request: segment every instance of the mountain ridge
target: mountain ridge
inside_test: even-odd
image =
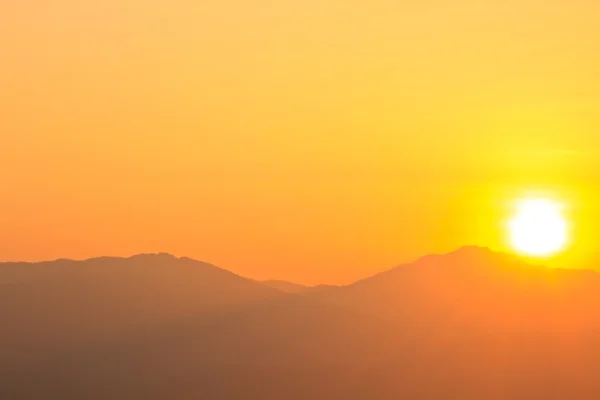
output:
[[[599,272],[591,268],[570,268],[550,267],[531,262],[528,258],[505,252],[495,251],[487,247],[474,245],[466,245],[445,253],[432,253],[421,256],[411,261],[404,262],[393,267],[362,278],[345,285],[322,284],[314,285],[306,285],[282,279],[272,279],[261,281],[255,281],[271,287],[277,286],[284,287],[293,292],[299,292],[314,289],[336,288],[351,286],[359,283],[407,266],[435,261],[450,257],[455,258],[488,260],[494,257],[500,257],[534,268],[545,268],[560,271],[582,271],[597,274]],[[179,257],[167,252],[158,252],[154,253],[141,253],[128,256],[101,256],[82,259],[62,258],[40,261],[8,261],[0,262],[0,268],[10,266],[37,266],[50,265],[56,263],[70,263],[74,264],[97,263],[112,261],[140,260],[150,261],[154,260],[192,262],[215,268],[249,280],[253,279],[232,271],[204,261],[184,256]]]
[[[447,254],[426,256],[343,287],[316,287],[297,294],[288,294],[207,263],[161,253],[143,254],[126,258],[103,257],[80,261],[60,261],[38,264],[0,264],[0,316],[4,323],[0,333],[0,397],[12,400],[33,398],[102,400],[107,397],[121,400],[180,398],[281,399],[441,399],[562,399],[577,391],[579,399],[598,399],[600,388],[581,379],[600,369],[600,339],[595,337],[600,325],[600,280],[594,271],[581,273],[530,265],[518,257],[469,245]],[[541,369],[556,385],[536,380]],[[491,397],[489,391],[498,391],[499,396]]]

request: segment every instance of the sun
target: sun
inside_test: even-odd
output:
[[[540,257],[548,257],[560,252],[566,247],[568,240],[568,224],[563,214],[563,204],[554,200],[543,198],[529,198],[521,200],[517,203],[515,215],[509,222],[509,235],[512,246],[519,252],[529,256]]]

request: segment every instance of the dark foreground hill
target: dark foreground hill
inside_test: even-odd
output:
[[[447,255],[430,256],[342,288],[327,287],[290,295],[207,264],[165,255],[143,255],[126,259],[104,258],[78,262],[64,260],[39,264],[0,264],[0,316],[4,324],[0,334],[0,398],[7,399],[328,399],[592,399],[600,397],[600,280],[594,272],[555,270],[529,265],[514,257],[478,248],[465,248]]]

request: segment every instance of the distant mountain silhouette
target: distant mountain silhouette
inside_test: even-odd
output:
[[[141,330],[154,329],[181,319],[223,312],[229,308],[261,302],[281,296],[280,292],[212,265],[185,258],[179,258],[166,254],[149,254],[125,258],[102,257],[85,261],[60,260],[35,264],[21,263],[0,263],[0,313],[4,326],[0,331],[0,345],[5,348],[4,362],[10,353],[17,358],[36,356],[38,351],[56,351],[79,346],[85,348],[92,342],[118,339],[124,335],[135,334]]]
[[[476,247],[465,247],[449,254],[428,256],[343,287],[312,287],[297,293],[285,293],[267,284],[244,278],[208,264],[164,254],[142,255],[129,258],[101,258],[84,261],[60,260],[39,264],[0,263],[0,355],[0,399],[160,399],[183,398],[221,399],[375,399],[597,399],[600,395],[600,273],[555,269],[531,265],[516,257]]]
[[[289,282],[280,280],[269,280],[261,282],[267,286],[268,286],[276,289],[286,293],[300,293],[310,289],[310,287],[303,285]]]
[[[534,330],[563,329],[569,330],[586,329],[593,318],[600,317],[600,274],[591,271],[556,269],[531,265],[516,256],[493,252],[485,248],[465,247],[446,255],[433,255],[424,257],[411,264],[403,265],[344,287],[319,293],[320,298],[366,314],[379,316],[389,321],[399,321],[412,327],[431,328],[432,324],[442,324],[447,328],[449,323],[468,323],[472,329],[489,329],[491,334],[501,328],[503,334],[511,330],[522,332],[525,328]],[[560,324],[555,323],[560,317]]]
[[[279,280],[270,280],[268,281],[263,281],[262,283],[268,286],[281,291],[285,293],[296,294],[301,294],[299,293],[308,294],[313,294],[318,292],[325,291],[339,287],[334,285],[327,285],[307,286],[285,281]]]
[[[353,354],[349,349],[359,350],[367,338],[379,336],[381,332],[372,319],[342,308],[287,294],[206,263],[164,254],[151,254],[124,258],[103,257],[84,261],[60,260],[35,264],[25,263],[0,263],[0,314],[3,324],[0,334],[0,398],[42,398],[123,399],[170,398],[188,395],[173,387],[168,394],[155,388],[176,371],[199,382],[191,391],[199,396],[219,382],[200,383],[207,371],[237,365],[240,373],[246,374],[275,365],[302,368],[317,362],[321,365],[339,364],[343,358],[348,363]],[[219,391],[232,389],[224,382],[215,396],[220,399]],[[38,377],[35,386],[28,383],[32,376]],[[196,368],[204,372],[198,378]],[[181,370],[186,365],[192,369]]]

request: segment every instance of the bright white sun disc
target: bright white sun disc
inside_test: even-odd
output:
[[[566,246],[568,238],[568,224],[562,213],[562,205],[555,201],[548,199],[526,199],[521,201],[517,204],[516,213],[509,223],[509,233],[512,246],[518,251],[527,255],[536,256],[548,256],[560,252]]]

